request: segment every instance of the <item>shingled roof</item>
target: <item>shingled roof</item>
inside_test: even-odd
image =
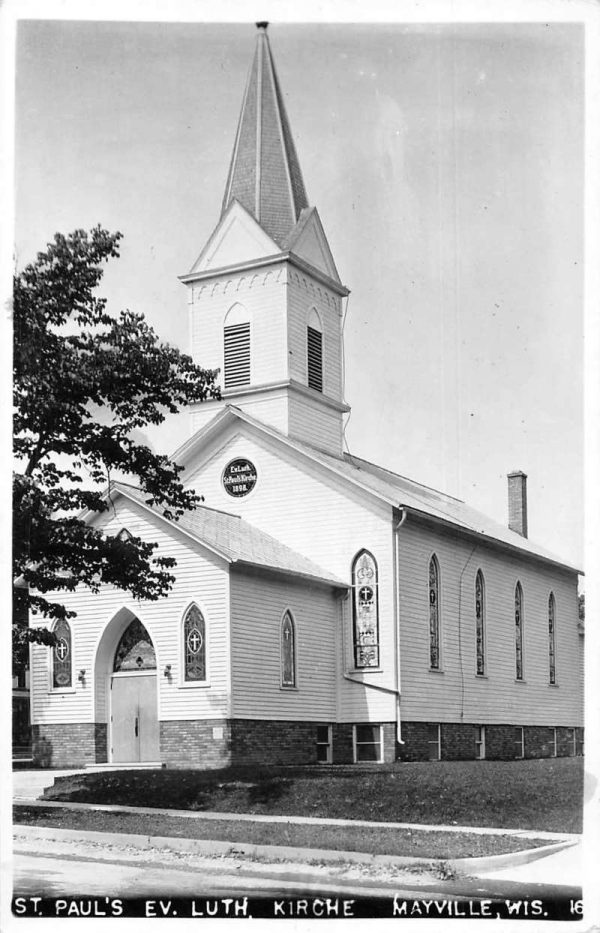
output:
[[[218,431],[226,419],[237,418],[299,453],[331,470],[335,473],[397,508],[403,508],[484,538],[513,550],[554,564],[577,573],[583,573],[580,569],[566,562],[561,558],[473,508],[461,500],[355,456],[345,453],[340,456],[334,456],[297,439],[287,436],[273,426],[265,424],[231,403],[172,454],[176,462],[185,464],[211,431]]]
[[[122,482],[113,482],[112,489],[139,503],[170,524],[182,530],[232,564],[236,563],[269,569],[316,581],[324,582],[337,587],[348,588],[346,583],[273,537],[234,514],[200,505],[193,511],[188,511],[176,522],[165,519],[160,510],[148,504],[146,495],[138,488]]]
[[[267,23],[259,23],[256,48],[244,96],[224,197],[222,211],[226,210],[235,198],[249,211],[280,247],[298,220],[301,212],[308,204],[305,188],[266,31]]]

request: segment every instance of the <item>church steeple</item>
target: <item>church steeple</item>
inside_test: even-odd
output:
[[[255,52],[245,91],[222,207],[223,214],[236,198],[257,221],[266,233],[281,247],[298,220],[303,209],[308,207],[308,201],[267,34],[267,23],[259,22]]]
[[[341,281],[316,208],[309,206],[264,23],[258,23],[256,46],[244,96],[220,219],[189,273],[180,277],[189,289],[192,347],[192,357],[206,367],[220,370],[222,399],[191,406],[192,430],[197,430],[225,405],[234,405],[283,433],[339,456],[343,445],[343,415],[350,410],[344,399],[342,339],[342,298],[349,293]]]

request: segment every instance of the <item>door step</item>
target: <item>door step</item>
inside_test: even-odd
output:
[[[127,770],[140,770],[161,769],[166,768],[166,763],[159,761],[154,762],[134,762],[104,763],[86,764],[85,771],[96,772]]]

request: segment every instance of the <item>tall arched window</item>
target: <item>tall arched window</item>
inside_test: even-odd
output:
[[[354,651],[354,666],[359,669],[378,668],[380,663],[378,605],[378,571],[375,557],[364,549],[356,557],[352,566],[353,611]]]
[[[439,599],[439,567],[437,559],[433,554],[429,564],[429,640],[430,668],[434,670],[439,670],[440,666],[440,622]]]
[[[184,651],[184,678],[186,682],[202,682],[207,680],[206,627],[204,618],[196,604],[192,604],[186,612],[183,623]]]
[[[523,594],[520,582],[517,582],[515,590],[515,648],[516,670],[516,680],[523,680]]]
[[[482,571],[478,569],[475,582],[475,606],[476,628],[476,671],[477,675],[485,675],[485,589]]]
[[[246,386],[250,384],[250,316],[244,307],[237,302],[229,309],[224,322],[224,389]]]
[[[555,646],[555,614],[556,616],[555,599],[552,591],[549,596],[548,609],[548,632],[549,642],[548,646],[549,658],[549,680],[550,684],[556,684],[556,669]]]
[[[281,684],[285,687],[296,687],[296,658],[295,627],[293,619],[290,612],[286,611],[282,620],[281,627]]]
[[[311,309],[307,324],[307,382],[309,387],[321,392],[323,391],[323,345],[322,326],[318,315],[315,309]]]
[[[72,641],[71,628],[66,620],[59,620],[54,627],[54,633],[58,639],[53,649],[52,654],[53,663],[52,668],[52,683],[53,687],[59,689],[64,688],[68,688],[72,686]]]

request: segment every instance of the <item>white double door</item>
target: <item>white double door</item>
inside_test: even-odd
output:
[[[112,674],[111,681],[111,762],[130,762],[159,761],[159,727],[157,713],[157,678],[156,671]]]

